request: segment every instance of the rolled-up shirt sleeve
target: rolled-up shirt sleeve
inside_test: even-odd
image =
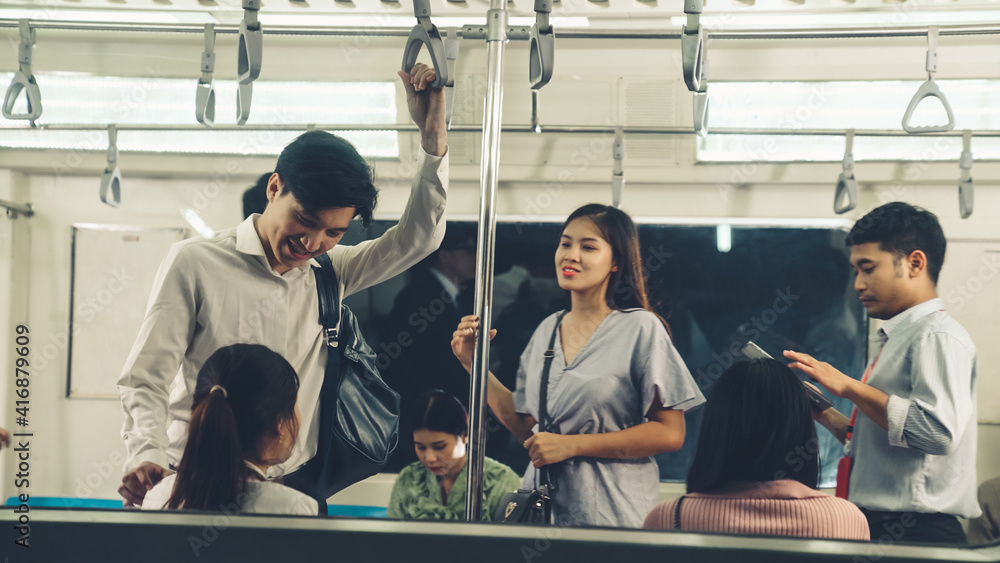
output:
[[[912,448],[930,455],[943,455],[952,452],[961,439],[971,417],[975,411],[972,377],[974,357],[958,339],[946,333],[934,332],[926,334],[919,346],[915,347],[910,376],[912,391],[907,399],[893,394],[889,399],[887,407],[888,431],[889,442],[891,446]]]
[[[167,416],[170,385],[179,370],[195,329],[196,313],[195,283],[181,245],[174,245],[161,265],[154,282],[146,314],[137,337],[117,383],[125,419],[121,434],[125,444],[127,455],[124,469],[127,471],[148,460],[166,468],[169,462],[166,451],[169,444],[167,433]]]

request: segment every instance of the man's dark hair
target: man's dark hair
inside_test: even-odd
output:
[[[352,144],[342,138],[323,131],[309,131],[299,136],[283,150],[278,159],[275,169],[281,180],[285,191],[293,195],[306,212],[313,214],[325,209],[351,207],[356,208],[356,215],[365,227],[370,225],[377,202],[377,190],[374,185],[372,169]]]
[[[266,192],[267,186],[273,172],[268,172],[261,175],[254,186],[252,186],[245,191],[243,195],[243,207],[244,219],[255,213],[262,214],[268,203]]]
[[[935,286],[945,257],[946,239],[936,216],[931,212],[904,202],[891,202],[876,208],[857,221],[847,236],[846,241],[847,247],[872,242],[878,242],[881,250],[893,253],[898,259],[920,249],[927,257],[927,271]]]
[[[773,359],[755,359],[735,363],[721,375],[706,403],[694,458],[687,477],[687,493],[716,491],[732,481],[752,481],[760,483],[782,479],[792,479],[814,489],[818,485],[819,449],[809,403],[802,384],[788,366]]]

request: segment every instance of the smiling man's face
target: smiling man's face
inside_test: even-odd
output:
[[[284,191],[279,177],[276,173],[271,177],[267,190],[268,206],[255,225],[270,265],[275,272],[282,274],[303,264],[318,255],[331,249],[341,240],[356,212],[354,207],[329,208],[312,213],[307,212],[293,195]]]

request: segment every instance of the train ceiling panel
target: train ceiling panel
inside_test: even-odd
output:
[[[762,29],[851,26],[858,27],[941,25],[973,25],[1000,19],[1000,0],[961,0],[930,2],[915,0],[708,0],[704,11],[705,25],[712,31],[747,28]],[[3,0],[0,4],[0,20],[28,19],[53,21],[176,24],[238,24],[243,14],[240,0],[59,0],[55,1]],[[411,1],[371,0],[265,0],[260,12],[261,22],[268,26],[393,27],[412,25],[413,15]],[[649,29],[680,29],[684,22],[682,0],[555,0],[553,15],[556,28]],[[439,27],[457,26],[483,19],[489,6],[487,0],[433,0],[432,10]],[[533,0],[508,0],[511,18],[533,19]]]

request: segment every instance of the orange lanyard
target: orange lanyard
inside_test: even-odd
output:
[[[855,424],[858,413],[858,408],[855,404],[853,408],[846,434],[846,440],[849,442],[852,438]],[[868,379],[872,373],[877,363],[881,353],[884,348],[884,341],[878,353],[871,364],[864,373],[861,382],[866,385]]]

